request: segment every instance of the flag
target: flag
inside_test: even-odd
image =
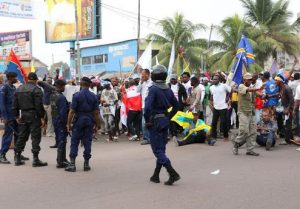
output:
[[[175,60],[175,44],[173,40],[173,42],[171,52],[169,63],[168,68],[168,78],[172,73],[173,67]]]
[[[63,74],[63,67],[62,64],[59,70],[59,75],[58,79],[61,80],[63,80],[64,79]]]
[[[270,69],[269,70],[270,74],[273,75],[278,73],[277,63],[275,59],[274,60]]]
[[[192,122],[194,117],[192,113],[193,112],[189,112],[185,113],[187,112],[178,111],[172,118],[171,121],[173,121],[177,123],[179,125],[184,129],[190,127],[190,123]]]
[[[185,135],[184,140],[188,138],[191,135],[197,132],[199,132],[203,130],[207,133],[208,132],[211,130],[211,126],[210,126],[204,123],[206,122],[202,121],[204,120],[198,119],[196,124],[195,127],[195,128],[188,130],[188,132],[186,136]]]
[[[158,57],[156,56],[155,55],[156,61],[156,65],[159,65]]]
[[[16,73],[17,75],[17,79],[24,84],[25,83],[27,82],[27,79],[25,71],[22,66],[18,59],[17,58],[13,50],[11,50],[10,55],[9,53],[7,68],[5,72],[5,73],[12,72]]]
[[[126,107],[126,103],[127,97],[125,92],[122,97],[121,103],[120,114],[120,120],[123,125],[127,127],[127,121],[128,109]]]
[[[236,57],[236,62],[232,69],[233,76],[232,81],[234,81],[238,86],[242,81],[243,71],[248,71],[251,64],[255,62],[255,56],[253,53],[253,49],[250,43],[244,34],[242,36],[238,46]]]
[[[35,73],[35,71],[36,71],[34,66],[32,62],[31,67],[31,72]]]
[[[139,59],[137,63],[140,66],[144,69],[151,69],[152,65],[152,40],[148,45],[143,53]]]
[[[190,65],[190,64],[189,62],[185,68],[184,68],[183,72],[189,72],[187,73],[191,74],[191,71],[189,67]],[[184,62],[186,63],[185,60]]]

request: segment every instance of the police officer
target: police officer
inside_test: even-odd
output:
[[[13,135],[14,135],[14,142],[16,143],[18,139],[18,125],[16,121],[16,117],[14,115],[12,110],[13,100],[16,89],[14,85],[17,81],[16,76],[17,78],[17,74],[14,72],[8,72],[6,75],[7,79],[7,83],[1,87],[0,96],[1,97],[0,101],[0,107],[2,114],[2,118],[4,122],[5,126],[5,128],[2,140],[2,144],[0,152],[0,163],[5,164],[10,164],[10,163],[6,158],[6,154],[9,149],[10,145],[11,144]],[[21,159],[24,160],[29,160],[29,158],[27,158],[21,155]]]
[[[24,165],[25,163],[21,158],[21,154],[24,150],[26,144],[31,134],[32,145],[33,161],[32,166],[35,167],[47,166],[48,164],[39,160],[40,145],[41,139],[41,128],[44,124],[44,111],[42,97],[43,95],[41,89],[36,86],[38,78],[35,73],[29,73],[28,78],[28,82],[24,85],[20,86],[16,91],[13,105],[13,109],[16,119],[19,124],[19,137],[17,142],[15,145],[15,150],[16,154],[15,163],[16,166]]]
[[[59,168],[65,168],[68,164],[69,163],[66,158],[66,145],[68,133],[67,128],[67,120],[69,108],[69,105],[67,100],[63,93],[65,89],[66,81],[64,80],[56,80],[55,83],[55,88],[47,83],[39,81],[38,84],[45,89],[49,89],[51,92],[49,101],[51,106],[51,116],[55,134],[55,140],[57,143],[57,163],[56,167]]]
[[[89,78],[83,77],[80,83],[81,91],[74,94],[72,100],[70,111],[68,116],[68,120],[67,127],[69,132],[71,129],[71,124],[73,119],[73,124],[71,141],[70,160],[70,164],[65,169],[65,171],[72,172],[76,172],[75,160],[78,154],[78,146],[81,139],[84,146],[84,151],[83,155],[84,159],[84,171],[88,171],[91,169],[89,165],[89,160],[91,157],[91,148],[93,133],[93,128],[94,131],[98,130],[99,124],[99,103],[97,98],[95,94],[89,91],[89,88],[92,82]]]
[[[67,100],[63,93],[65,89],[66,81],[62,80],[56,80],[55,82],[56,92],[52,93],[50,97],[51,110],[53,126],[54,128],[56,140],[58,142],[57,147],[57,168],[66,168],[69,163],[66,158],[66,146],[68,133],[67,128],[67,122],[69,107],[68,101]]]
[[[172,91],[166,83],[167,73],[167,69],[161,65],[153,66],[153,70],[151,74],[151,78],[154,84],[149,88],[149,93],[145,101],[145,110],[144,115],[147,127],[149,128],[150,141],[152,150],[154,154],[157,159],[156,163],[156,167],[153,175],[149,180],[156,183],[160,183],[159,174],[163,165],[169,174],[169,179],[165,183],[165,185],[172,185],[176,181],[180,179],[179,175],[173,168],[170,161],[166,155],[166,147],[168,134],[169,124],[168,109],[173,106],[172,113],[176,112],[178,108],[178,103]]]

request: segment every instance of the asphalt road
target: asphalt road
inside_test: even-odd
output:
[[[52,138],[43,138],[40,158],[48,162],[49,167],[37,168],[31,167],[31,161],[27,162],[25,166],[17,167],[13,165],[0,165],[0,208],[19,209],[203,209],[300,209],[300,203],[298,196],[300,189],[297,181],[300,173],[299,161],[300,153],[294,145],[278,146],[268,152],[261,148],[256,149],[262,156],[254,157],[245,155],[246,150],[242,149],[239,156],[234,156],[231,151],[232,146],[231,142],[218,141],[214,148],[204,144],[189,145],[184,147],[176,147],[173,142],[169,143],[167,148],[168,154],[175,168],[183,178],[172,187],[161,184],[150,183],[149,178],[152,174],[155,165],[155,161],[149,146],[142,146],[137,142],[130,142],[123,138],[117,143],[110,143],[104,142],[104,138],[94,143],[92,149],[93,155],[91,161],[92,171],[83,173],[82,147],[77,161],[77,173],[69,173],[55,168],[56,150],[48,147],[54,143]],[[29,140],[24,155],[32,157],[30,153],[31,145]],[[167,174],[164,169],[161,175],[161,181],[167,180]],[[7,156],[9,160],[13,161],[13,152],[9,151]],[[216,176],[210,173],[219,169],[220,173]]]

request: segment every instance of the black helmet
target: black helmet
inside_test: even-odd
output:
[[[152,70],[151,74],[151,78],[153,82],[161,81],[165,81],[167,79],[167,75],[168,75],[166,67],[162,65],[157,65],[153,67]]]

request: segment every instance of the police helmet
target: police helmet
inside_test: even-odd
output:
[[[167,70],[165,66],[161,65],[157,65],[153,67],[152,70],[151,74],[151,78],[153,82],[161,81],[165,81],[167,78]]]

